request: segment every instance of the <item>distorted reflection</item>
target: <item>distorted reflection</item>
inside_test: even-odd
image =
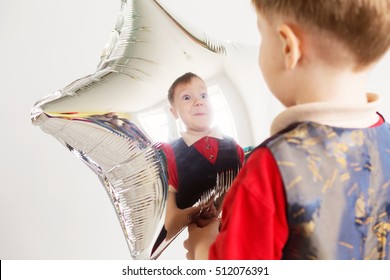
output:
[[[146,133],[156,140],[162,142],[168,142],[179,137],[180,131],[184,131],[185,128],[183,122],[174,119],[170,111],[170,105],[168,101],[162,101],[161,103],[141,112],[137,116],[139,121]],[[227,102],[221,89],[218,84],[213,84],[212,86],[208,86],[208,93],[210,100],[210,102],[214,112],[214,118],[212,124],[213,127],[218,127],[223,134],[231,136],[237,141],[237,131],[230,107]]]
[[[160,234],[158,242],[169,241],[190,223],[195,222],[201,225],[207,224],[210,219],[219,215],[221,211],[221,202],[224,194],[230,185],[232,180],[241,166],[244,158],[243,150],[232,137],[228,136],[219,129],[214,120],[220,121],[222,128],[234,134],[234,127],[229,109],[218,87],[212,87],[213,94],[209,95],[209,90],[202,78],[192,73],[186,73],[178,78],[172,85],[168,94],[170,112],[175,119],[179,121],[180,136],[162,145],[167,160],[169,189],[165,221],[165,225]],[[226,178],[227,173],[231,177],[229,182]],[[217,189],[217,176],[220,183]]]
[[[248,112],[246,95],[259,90],[258,84],[250,77],[251,69],[258,69],[256,63],[257,49],[232,42],[218,42],[189,25],[178,22],[176,13],[170,13],[155,0],[122,0],[117,22],[103,51],[96,71],[78,79],[61,89],[35,103],[30,116],[33,124],[54,137],[84,162],[96,174],[112,202],[133,259],[154,259],[167,247],[163,244],[155,246],[156,241],[165,223],[168,195],[165,160],[161,157],[160,142],[170,142],[180,137],[179,132],[186,128],[172,118],[165,92],[173,80],[184,73],[190,71],[197,73],[208,83],[211,102],[215,105],[214,123],[209,127],[218,126],[220,130],[204,136],[228,135],[233,138],[221,137],[245,145],[252,145],[256,137],[250,119],[261,110],[257,107],[256,113]],[[219,197],[226,189],[227,178],[217,189],[216,172],[222,171],[221,178],[225,178],[225,162],[220,155],[220,146],[219,153],[213,159],[219,168],[214,171],[210,186],[214,185],[214,192],[187,194],[192,200],[178,208],[186,209],[203,197]],[[209,167],[214,165],[203,157],[203,163],[191,158],[190,167]],[[229,164],[228,178],[237,167],[233,159]],[[194,180],[194,185],[202,185]]]

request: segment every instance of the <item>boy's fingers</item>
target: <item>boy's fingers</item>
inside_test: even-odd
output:
[[[207,227],[214,228],[212,227],[219,228],[220,224],[220,221],[218,217],[211,217],[213,218],[205,219],[199,219],[197,223],[198,227],[203,228],[203,227]]]
[[[188,232],[191,232],[198,227],[196,223],[190,223],[188,226]]]
[[[186,239],[183,243],[184,248],[187,250],[186,257],[186,259],[191,260],[195,259],[194,258],[194,255],[190,247],[190,244],[189,239]],[[190,224],[188,227],[188,230],[190,230],[190,227],[193,228],[194,224]]]
[[[189,249],[189,242],[187,238],[183,243],[184,248],[187,250]]]

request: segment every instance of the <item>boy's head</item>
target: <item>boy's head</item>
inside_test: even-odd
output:
[[[213,120],[213,113],[209,98],[206,84],[200,77],[193,73],[188,72],[176,79],[168,90],[168,97],[171,107],[170,111],[176,119],[180,118],[184,124],[187,130],[187,132],[199,134],[205,134],[209,133],[211,124]]]
[[[303,28],[303,32],[311,32],[317,37],[320,49],[323,42],[323,50],[320,50],[325,60],[338,62],[346,58],[346,54],[337,55],[340,51],[338,44],[348,53],[354,64],[355,69],[363,68],[372,64],[385,54],[390,45],[390,0],[252,0],[252,1],[258,12],[268,20],[272,20],[281,17],[293,26]],[[328,41],[321,38],[326,37]]]

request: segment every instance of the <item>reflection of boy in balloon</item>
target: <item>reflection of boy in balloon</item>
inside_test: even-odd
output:
[[[213,114],[205,82],[199,77],[192,73],[187,73],[175,80],[169,90],[168,98],[171,105],[171,112],[176,119],[180,118],[187,130],[181,133],[182,137],[162,146],[167,158],[169,181],[169,193],[167,205],[167,212],[165,226],[168,232],[168,239],[189,223],[192,216],[197,210],[193,206],[205,191],[215,186],[217,173],[232,170],[236,170],[241,166],[244,156],[242,148],[230,137],[224,136],[215,128],[211,127]],[[215,216],[215,213],[208,213]]]
[[[390,259],[390,214],[390,125],[377,113],[379,96],[375,94],[367,94],[364,88],[371,70],[378,60],[388,51],[390,43],[390,0],[346,0],[340,1],[318,0],[314,1],[292,0],[252,0],[257,10],[258,26],[261,37],[259,64],[271,92],[288,108],[274,119],[271,130],[273,134],[249,156],[224,201],[222,223],[215,219],[205,227],[201,228],[193,224],[189,225],[189,238],[185,243],[188,258],[241,259]]]

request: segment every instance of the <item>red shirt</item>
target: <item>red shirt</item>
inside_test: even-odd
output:
[[[287,241],[289,232],[286,214],[286,200],[283,182],[277,165],[270,151],[265,147],[260,147],[252,153],[238,175],[231,188],[226,196],[223,206],[222,225],[220,229],[220,233],[214,243],[210,248],[209,255],[209,259],[281,259],[282,255],[282,251]],[[382,117],[374,126],[382,125],[384,121]]]

